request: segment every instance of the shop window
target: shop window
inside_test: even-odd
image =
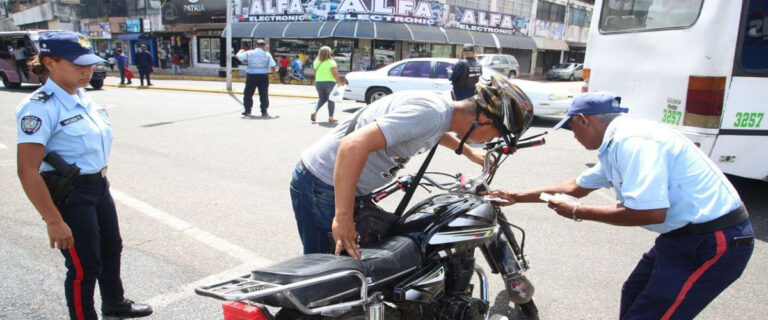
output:
[[[374,55],[374,70],[390,64],[395,61],[395,41],[386,41],[376,40],[373,45],[374,47],[373,53]]]
[[[334,40],[334,46],[331,47],[333,51],[334,57],[337,64],[337,70],[340,72],[347,72],[351,71],[351,63],[352,53],[354,46],[354,40]]]
[[[430,77],[430,73],[431,61],[414,61],[407,63],[402,71],[401,76],[404,77],[417,77],[426,78]]]
[[[220,39],[218,38],[199,38],[199,55],[200,63],[220,63],[220,51],[219,47]]]

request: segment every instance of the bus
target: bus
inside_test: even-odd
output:
[[[661,122],[679,131],[689,138],[727,174],[753,179],[768,181],[768,80],[768,0],[596,0],[589,32],[583,74],[586,82],[582,91],[610,91],[622,96],[622,105],[629,108],[630,116]]]
[[[39,53],[38,40],[41,33],[46,32],[55,32],[57,31],[29,30],[25,31],[0,32],[0,78],[5,88],[18,88],[23,83],[43,84],[46,79],[37,76],[31,72],[32,66],[35,56]],[[94,65],[93,73],[90,82],[91,86],[95,89],[99,89],[102,87],[107,71],[105,64]]]

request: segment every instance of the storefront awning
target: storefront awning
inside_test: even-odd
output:
[[[472,36],[469,31],[465,30],[449,28],[445,28],[444,31],[447,38],[447,42],[451,44],[463,44],[470,43],[474,44],[474,40]]]
[[[250,38],[253,31],[259,23],[255,22],[240,22],[232,24],[232,38]],[[226,27],[220,36],[225,37],[226,35]]]
[[[475,46],[498,48],[496,41],[492,33],[470,31],[474,41]]]
[[[278,38],[283,37],[283,33],[290,22],[271,22],[267,23],[258,23],[253,31],[252,37],[257,38],[271,38],[273,37]]]
[[[325,22],[315,21],[309,22],[292,22],[288,24],[284,32],[284,38],[297,38],[301,39],[308,38],[318,38],[319,31]]]
[[[425,26],[417,25],[406,25],[410,31],[414,41],[421,42],[442,43],[446,43],[447,39],[445,33],[440,28],[436,27]]]
[[[587,45],[587,44],[582,42],[578,42],[566,41],[566,42],[571,50],[575,48],[585,49]]]
[[[371,22],[357,22],[355,35],[357,38],[372,39],[377,39],[376,32],[375,23]]]
[[[327,38],[332,36],[335,28],[339,21],[331,21],[329,22],[324,22],[319,31],[318,32],[318,38]]]
[[[537,48],[535,41],[531,37],[519,35],[495,34],[498,40],[501,47],[503,48],[526,49],[531,50]]]
[[[122,34],[117,36],[117,39],[120,40],[138,40],[141,35],[141,33],[129,33],[125,34]]]
[[[333,32],[333,37],[342,38],[355,38],[355,35],[357,23],[356,21],[340,21],[336,26]]]
[[[405,24],[383,23],[378,23],[378,22],[373,24],[376,32],[376,39],[387,40],[400,40],[409,41],[413,40],[411,33]]]
[[[534,37],[533,39],[535,42],[537,49],[547,50],[564,51],[569,51],[569,47],[567,43],[563,40],[557,39],[544,38]]]

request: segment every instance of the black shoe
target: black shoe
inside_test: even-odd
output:
[[[124,317],[133,318],[149,316],[153,311],[151,307],[148,305],[136,303],[128,299],[124,299],[117,302],[110,302],[102,301],[102,316]]]
[[[269,117],[270,115],[266,112],[261,112],[261,116],[264,117]]]
[[[251,112],[249,111],[245,111],[240,114],[246,116],[248,115],[251,115]]]
[[[130,81],[127,82],[128,86],[129,85],[133,83]]]

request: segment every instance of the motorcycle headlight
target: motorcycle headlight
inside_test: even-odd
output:
[[[549,100],[564,100],[569,99],[569,95],[568,94],[560,93],[553,93],[548,96]]]

